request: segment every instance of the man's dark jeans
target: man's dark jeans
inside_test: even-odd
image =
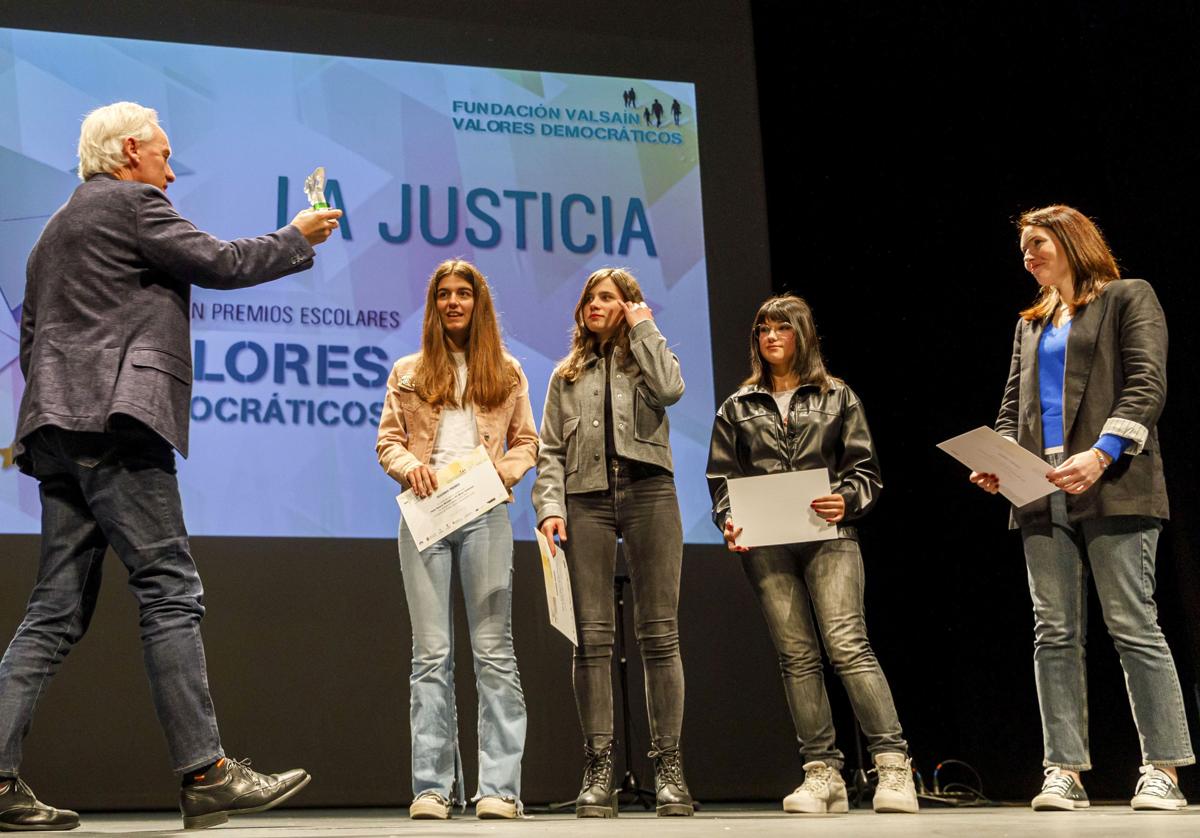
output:
[[[37,702],[66,655],[87,631],[100,590],[103,556],[110,545],[129,573],[129,586],[138,603],[144,659],[158,717],[164,729],[174,770],[179,774],[208,764],[223,756],[208,684],[199,624],[204,613],[201,583],[190,551],[181,508],[173,449],[156,434],[135,420],[117,421],[111,433],[86,433],[45,426],[26,438],[33,475],[39,480],[42,505],[42,538],[38,575],[24,618],[0,663],[0,774],[16,774]]]
[[[613,582],[617,537],[623,537],[633,593],[635,631],[643,661],[651,736],[656,749],[678,744],[682,723],[684,699],[684,677],[680,654],[677,616],[682,557],[682,526],[673,478],[666,472],[643,477],[630,469],[626,461],[617,460],[618,469],[609,471],[610,490],[567,496],[568,559],[579,639],[574,658],[574,683],[577,705],[584,736],[590,741],[611,739],[613,731],[612,658],[615,633]]]

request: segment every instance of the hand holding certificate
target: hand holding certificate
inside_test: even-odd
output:
[[[508,499],[508,494],[485,448],[481,444],[467,456],[454,461],[438,471],[436,476],[438,488],[424,498],[418,498],[411,488],[397,496],[402,515],[420,551]]]
[[[573,645],[578,646],[573,605],[571,585],[566,560],[565,552],[560,546],[552,555],[549,541],[540,530],[534,529],[538,543],[543,569],[549,615],[551,625],[563,634]]]
[[[727,482],[731,507],[730,516],[741,532],[736,544],[741,547],[751,547],[834,539],[838,538],[838,528],[829,524],[810,504],[814,499],[831,495],[828,471],[823,468],[730,479]]]
[[[1047,480],[1046,474],[1052,468],[1047,462],[987,427],[981,427],[936,445],[941,449],[974,471],[999,477],[999,492],[1016,506],[1020,507],[1056,491],[1056,487]]]

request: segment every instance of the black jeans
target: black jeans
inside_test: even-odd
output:
[[[618,468],[609,470],[610,490],[567,496],[568,558],[579,641],[574,657],[573,680],[583,735],[590,740],[613,737],[612,657],[615,634],[613,586],[617,537],[623,537],[633,593],[635,631],[643,662],[651,737],[656,748],[677,744],[683,720],[684,678],[680,653],[677,615],[682,557],[682,526],[673,479],[669,474],[643,475],[629,472],[629,464],[617,459]]]
[[[0,663],[0,773],[16,774],[37,701],[69,652],[87,630],[97,601],[104,555],[110,544],[129,573],[129,586],[138,604],[144,659],[158,718],[166,733],[173,769],[180,774],[223,757],[213,705],[209,694],[204,653],[199,626],[203,613],[201,581],[191,555],[184,524],[172,448],[138,421],[118,421],[112,433],[84,433],[43,426],[25,441],[42,500],[42,538],[38,575],[24,618]]]

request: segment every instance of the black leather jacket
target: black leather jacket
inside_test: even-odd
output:
[[[730,509],[726,479],[824,467],[829,470],[832,491],[845,497],[845,518],[839,526],[840,537],[857,538],[853,528],[844,525],[864,515],[874,504],[882,488],[879,464],[861,403],[850,387],[836,380],[825,394],[815,385],[802,386],[792,396],[786,430],[773,396],[761,386],[745,386],[734,393],[719,407],[714,421],[706,476],[713,505],[712,520],[722,531]]]

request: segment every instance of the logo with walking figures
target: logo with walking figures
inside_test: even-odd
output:
[[[665,106],[655,97],[652,102],[644,105],[642,116],[647,127],[652,125],[657,128],[661,128]],[[636,88],[632,86],[622,92],[625,109],[631,108],[636,112],[638,108],[638,101]],[[671,118],[675,126],[680,126],[683,108],[677,99],[673,99],[670,108]]]
[[[456,131],[577,140],[672,146],[684,145],[691,118],[679,100],[655,89],[641,96],[635,85],[621,91],[622,106],[617,110],[614,94],[611,108],[605,105],[531,104],[489,100],[455,99],[450,102],[451,120]]]

